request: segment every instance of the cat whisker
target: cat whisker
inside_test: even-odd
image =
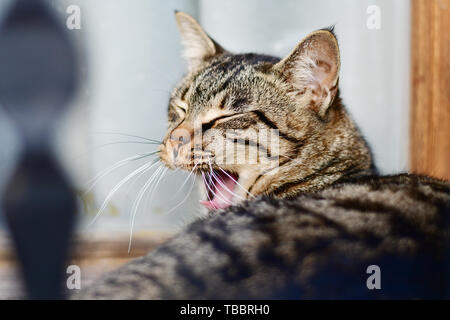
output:
[[[86,183],[86,190],[82,195],[82,197],[85,197],[95,186],[99,181],[101,179],[113,171],[131,162],[145,158],[153,155],[158,153],[160,151],[151,151],[126,158],[117,162],[111,166],[103,170],[93,178]]]
[[[157,177],[162,170],[163,168],[161,164],[160,164],[152,174],[150,177],[139,191],[137,196],[134,202],[132,207],[130,217],[131,215],[132,219],[130,219],[130,225],[134,224],[133,220],[138,208],[140,201],[141,201],[144,194],[147,190],[148,189],[152,187],[152,183]]]
[[[189,190],[184,199],[177,205],[167,212],[167,214],[169,214],[175,210],[186,201],[191,194],[196,181],[194,176],[194,179],[193,177],[192,182]],[[181,191],[181,188],[180,189]]]
[[[148,138],[133,134],[130,134],[113,131],[97,131],[99,132],[94,132],[94,134],[104,134],[119,135],[124,136],[137,138],[142,139],[147,141],[156,143],[160,144],[163,142],[158,140]]]
[[[229,189],[215,173],[212,173],[213,176],[216,181],[225,189],[231,194],[232,194],[234,198],[235,196],[242,200],[247,200]],[[220,193],[222,194],[221,191]]]
[[[110,200],[114,195],[124,184],[130,180],[136,175],[141,172],[145,170],[149,170],[160,161],[159,160],[158,158],[157,162],[151,162],[143,165],[128,175],[124,178],[118,183],[115,186],[106,197],[97,213],[88,225],[88,227],[92,225],[98,218],[105,209],[107,206]]]
[[[248,194],[254,198],[257,198],[245,188],[236,180],[224,170],[220,168],[221,171],[225,174],[231,179],[241,188]]]
[[[209,189],[215,197],[216,196],[226,203],[230,205],[233,204],[230,201],[223,197],[224,196],[220,191],[217,193],[210,188]],[[214,182],[212,180],[212,176],[211,174],[213,171],[211,164],[209,162],[210,172],[207,173],[209,181],[214,187]],[[220,193],[221,195],[217,194]]]
[[[149,192],[145,202],[146,204],[150,202],[153,198],[153,196],[160,183],[165,175],[169,169],[166,166],[163,170],[163,171],[159,177],[156,181],[156,183],[154,187],[152,188],[151,192]]]
[[[173,198],[175,198],[177,194],[181,191],[184,186],[195,170],[197,168],[198,164],[195,164],[193,168],[190,171],[190,172],[187,177],[184,181],[180,188],[177,191],[174,195]],[[179,168],[175,169],[178,170],[178,169]]]
[[[130,140],[132,141],[118,141],[110,142],[99,145],[92,148],[91,151],[94,151],[104,147],[113,145],[122,144],[136,144],[155,145],[159,145],[159,143],[158,142],[144,141],[136,141]]]
[[[159,167],[157,172],[153,177],[152,175],[151,181],[148,181],[145,186],[141,189],[139,200],[137,201],[136,206],[132,215],[132,220],[130,226],[130,236],[129,240],[128,253],[130,253],[131,249],[134,223],[136,215],[137,215],[139,205],[147,190],[150,186],[150,190],[149,193],[150,199],[145,202],[146,203],[152,199],[155,192],[159,184],[166,172],[167,172],[168,168]],[[151,185],[151,184],[155,178],[157,182],[153,185]]]
[[[208,190],[212,190],[209,187],[207,180],[206,181],[205,176],[203,172],[202,173],[202,179],[204,183],[206,190],[206,192],[207,198],[210,202],[211,200]]]
[[[225,195],[219,190],[217,192],[213,192],[213,194],[229,205],[231,205],[233,204],[230,200],[226,199]],[[211,180],[213,180],[213,176],[210,174],[209,173],[210,178],[210,182],[213,184],[215,183]],[[214,180],[216,180],[215,178]]]
[[[131,248],[133,232],[134,225],[135,219],[139,205],[144,195],[147,190],[161,171],[163,167],[160,165],[151,176],[149,179],[140,190],[132,207],[130,217],[130,235],[129,240],[128,253],[130,252]]]
[[[214,170],[212,170],[211,159],[209,159],[209,165],[211,169],[211,172],[216,181],[225,189],[231,194],[232,194],[234,198],[235,196],[241,199],[242,200],[246,200],[246,199],[240,196],[234,192],[230,190],[214,172]]]
[[[76,155],[76,159],[82,158],[91,154],[91,152],[97,151],[108,146],[123,144],[140,144],[151,145],[155,145],[159,144],[155,142],[137,141],[113,141],[115,142],[110,142],[106,143],[90,148],[86,152]]]
[[[126,193],[127,197],[129,195],[131,190],[132,190],[134,186],[139,180],[147,171],[142,171],[144,172],[141,172],[136,176],[134,181],[129,185],[127,190]]]

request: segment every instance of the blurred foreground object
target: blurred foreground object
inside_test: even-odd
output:
[[[63,109],[67,106],[76,89],[77,73],[76,55],[64,28],[54,17],[42,1],[19,0],[14,2],[0,28],[0,103],[7,111],[16,125],[23,143],[21,156],[2,197],[2,203],[11,236],[13,240],[29,299],[56,299],[63,298],[62,292],[69,249],[69,243],[76,210],[76,203],[69,183],[56,160],[51,149],[52,138],[55,134],[55,126]]]

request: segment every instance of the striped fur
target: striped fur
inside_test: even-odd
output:
[[[332,298],[337,299],[360,298],[450,298],[450,258],[450,183],[413,175],[399,175],[384,177],[371,176],[342,183],[312,194],[305,194],[291,200],[276,199],[265,197],[246,202],[192,224],[172,239],[147,256],[140,258],[112,273],[81,294],[78,298],[89,299],[217,299],[254,298],[301,299]],[[381,290],[368,290],[366,286],[366,268],[374,264],[381,268]]]
[[[174,156],[168,141],[175,128],[193,126],[198,121],[206,143],[199,148],[204,152],[205,145],[214,146],[216,137],[207,133],[212,128],[223,130],[230,128],[248,129],[277,128],[281,138],[280,167],[276,175],[264,176],[265,164],[224,166],[225,170],[239,174],[239,182],[258,198],[237,202],[230,208],[210,213],[208,217],[192,223],[172,239],[154,251],[108,275],[75,297],[85,299],[164,299],[309,298],[450,298],[450,183],[427,177],[407,174],[381,177],[377,175],[369,149],[341,102],[338,87],[339,55],[336,39],[331,30],[321,30],[310,35],[285,59],[253,54],[233,55],[218,45],[187,15],[178,12],[177,18],[185,45],[196,42],[188,51],[189,72],[172,94],[169,106],[169,126],[161,151],[161,158],[168,167],[193,168],[193,160],[179,149]],[[367,267],[374,264],[381,268],[382,290],[370,290],[366,287]],[[183,160],[176,165],[172,157],[179,157]]]
[[[170,168],[178,167],[189,170],[194,166],[194,158],[189,152],[194,145],[188,144],[177,151],[177,166],[174,159],[170,138],[176,128],[200,128],[196,132],[202,132],[202,148],[206,157],[212,155],[212,165],[237,174],[239,178],[239,183],[254,195],[268,195],[278,198],[292,197],[301,192],[318,190],[349,174],[360,175],[374,173],[374,166],[369,148],[342,103],[338,91],[339,51],[333,30],[324,29],[313,33],[303,40],[292,53],[282,60],[271,56],[255,54],[231,54],[214,42],[207,46],[203,58],[194,59],[194,67],[189,67],[190,71],[172,93],[169,104],[169,126],[161,148],[161,159]],[[242,133],[267,129],[279,129],[280,142],[278,155],[280,166],[261,160],[257,165],[227,164],[218,166],[214,161],[214,154],[223,151],[221,144],[227,129],[242,129]],[[207,37],[203,30],[201,35],[189,35],[200,27],[194,20],[182,13],[177,14],[183,38],[197,43],[202,36]],[[236,202],[249,196],[243,189],[233,201]],[[201,56],[198,42],[194,49],[187,48],[192,59],[192,49]],[[316,68],[323,80],[314,82]],[[210,49],[218,45],[217,54],[212,54]],[[245,159],[248,153],[243,153],[236,156]],[[198,169],[208,169],[205,162]],[[258,148],[257,141],[249,147]],[[214,41],[208,37],[201,42]],[[331,79],[327,88],[327,76]],[[277,174],[266,174],[271,172],[277,170]],[[188,24],[194,25],[186,31]],[[325,69],[318,66],[325,65]]]

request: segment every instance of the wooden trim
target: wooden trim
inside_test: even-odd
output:
[[[450,180],[450,39],[449,35],[450,29],[450,0],[412,0],[412,58],[411,119],[410,166],[412,172],[420,173]]]
[[[81,277],[82,287],[88,286],[95,280],[99,278],[108,272],[118,268],[132,259],[146,254],[154,249],[169,239],[173,235],[164,233],[151,233],[139,234],[133,235],[132,250],[128,253],[128,248],[129,236],[125,234],[110,236],[112,235],[90,234],[76,237],[73,244],[73,255],[71,260],[68,265],[75,264],[81,268]],[[0,300],[9,299],[20,299],[24,298],[24,292],[19,271],[14,254],[11,241],[6,234],[0,232]]]
[[[81,260],[92,260],[108,258],[123,259],[127,260],[145,255],[155,248],[165,242],[173,236],[171,233],[153,232],[144,233],[140,232],[133,236],[131,251],[128,251],[129,241],[129,235],[125,234],[115,234],[114,236],[102,234],[91,234],[75,235],[72,247],[72,260],[76,261]],[[14,252],[12,249],[12,243],[9,237],[4,233],[0,231],[0,262],[15,261]]]

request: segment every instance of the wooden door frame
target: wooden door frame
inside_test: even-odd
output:
[[[412,41],[411,54],[412,58],[411,77],[411,100],[410,153],[410,167],[412,172],[420,173],[450,180],[450,0],[412,0]]]

